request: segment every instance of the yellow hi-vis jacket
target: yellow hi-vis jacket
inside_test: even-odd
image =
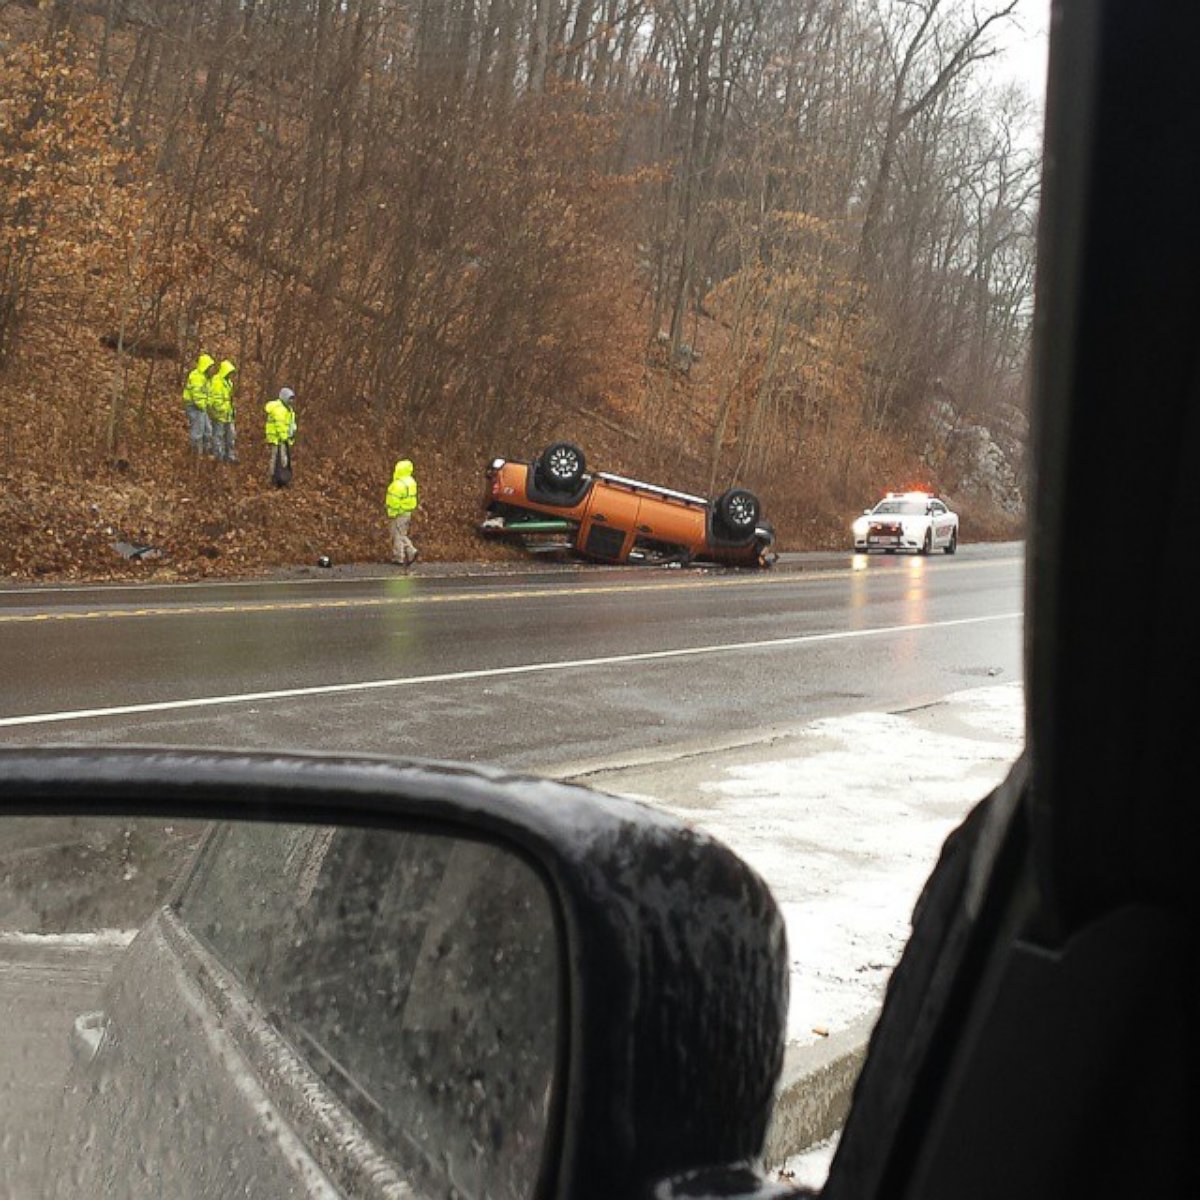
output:
[[[393,518],[402,514],[414,512],[418,505],[418,495],[417,484],[413,474],[413,463],[406,459],[396,462],[393,478],[386,492],[386,506],[388,518]]]
[[[188,375],[183,390],[183,402],[185,406],[194,406],[202,411],[206,410],[210,392],[210,381],[207,372],[215,360],[207,354],[200,354],[195,367]]]
[[[207,410],[214,420],[224,423],[232,421],[234,413],[233,398],[233,383],[232,376],[236,369],[231,361],[223,360],[217,372],[210,382]]]
[[[295,437],[296,427],[293,412],[281,399],[273,398],[263,407],[266,415],[265,430],[265,437],[268,445],[291,444]]]

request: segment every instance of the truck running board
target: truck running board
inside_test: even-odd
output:
[[[529,533],[570,532],[576,527],[573,522],[561,519],[507,521],[503,518],[495,517],[484,521],[480,528],[483,533],[509,533],[518,534]]]

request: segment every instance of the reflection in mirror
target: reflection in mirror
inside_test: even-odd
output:
[[[558,1040],[560,955],[552,903],[536,870],[509,850],[439,834],[247,823],[207,826],[145,822],[9,820],[0,852],[0,1002],[7,1021],[0,1047],[0,1121],[4,1130],[0,1194],[37,1196],[441,1196],[527,1198],[535,1193],[549,1118]]]

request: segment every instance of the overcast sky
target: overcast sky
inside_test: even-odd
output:
[[[1050,0],[1019,0],[1015,22],[1008,23],[997,39],[1002,49],[992,64],[994,78],[998,81],[1016,81],[1021,83],[1040,104],[1044,101],[1047,61]]]

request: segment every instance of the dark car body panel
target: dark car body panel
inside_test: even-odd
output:
[[[1195,1196],[1200,1190],[1194,1142],[1198,1068],[1197,997],[1191,971],[1200,931],[1200,880],[1195,865],[1200,826],[1185,752],[1193,722],[1200,629],[1178,572],[1200,435],[1200,228],[1193,211],[1200,184],[1200,9],[1193,5],[1092,0],[1054,4],[1035,338],[1033,469],[1038,488],[1030,525],[1026,586],[1027,753],[1003,788],[956,835],[917,907],[912,938],[894,975],[823,1196],[830,1200],[906,1197],[916,1200],[1045,1200],[1070,1195]],[[1136,503],[1116,505],[1098,522],[1094,503],[1118,481],[1122,496],[1152,496],[1168,518],[1149,522]],[[1134,417],[1131,396],[1154,396],[1153,409]]]

